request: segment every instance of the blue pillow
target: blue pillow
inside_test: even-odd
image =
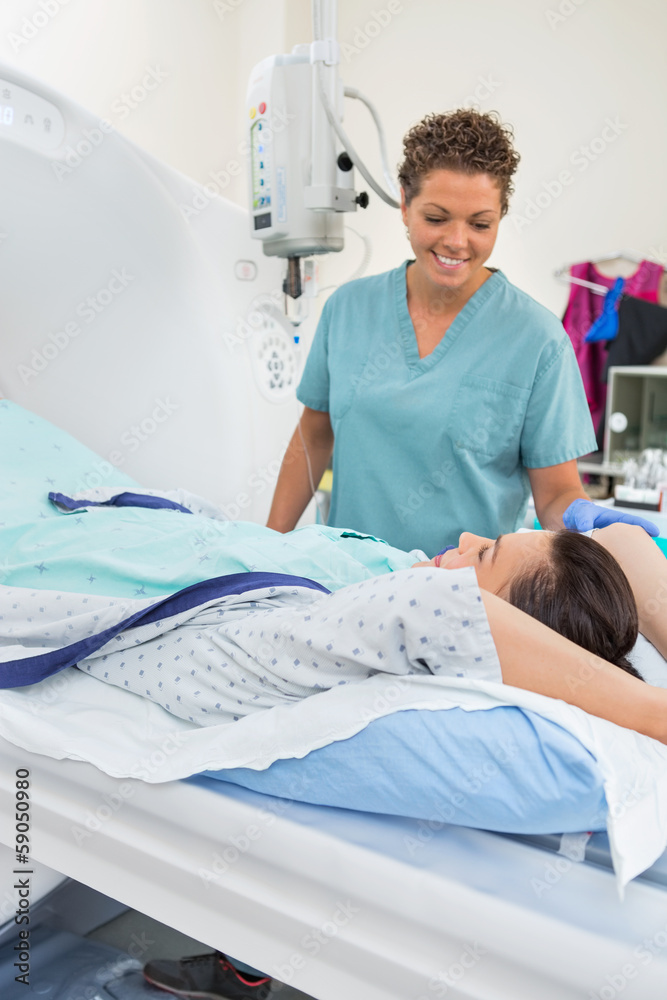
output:
[[[607,810],[601,774],[594,758],[571,734],[552,722],[518,707],[499,706],[495,709],[472,711],[456,708],[445,710],[404,710],[376,720],[355,736],[311,752],[304,758],[277,761],[264,771],[241,768],[203,772],[209,776],[282,798],[377,813],[406,816],[437,823],[449,823],[502,832],[537,834],[605,830]]]

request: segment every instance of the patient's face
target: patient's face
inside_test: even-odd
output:
[[[510,581],[536,562],[547,558],[552,534],[545,531],[503,534],[495,540],[465,532],[461,534],[458,548],[452,549],[440,557],[440,567],[448,569],[470,566],[474,567],[480,587],[490,592],[502,597]],[[435,565],[435,561],[431,560],[427,565]]]

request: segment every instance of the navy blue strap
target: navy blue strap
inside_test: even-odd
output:
[[[227,575],[199,582],[164,598],[97,634],[78,641],[62,648],[11,661],[0,663],[0,689],[25,686],[36,683],[67,667],[72,666],[91,655],[120,633],[132,627],[149,624],[178,614],[217,599],[260,589],[274,590],[285,587],[301,587],[327,594],[330,590],[307,578],[275,573],[252,572]]]
[[[136,507],[141,507],[153,509],[169,509],[191,514],[191,510],[177,502],[161,497],[134,493],[127,491],[114,495],[105,501],[77,500],[57,492],[51,492],[47,495],[50,501],[72,511],[93,506]]]

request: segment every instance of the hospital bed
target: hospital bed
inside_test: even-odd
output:
[[[594,997],[663,1000],[667,978],[667,866],[664,857],[619,896],[603,834],[589,840],[584,863],[558,853],[559,837],[515,838],[447,824],[319,806],[267,795],[208,777],[154,784],[114,779],[84,761],[51,759],[1,740],[0,745],[0,842],[15,846],[15,774],[29,768],[32,798],[31,855],[37,862],[272,974],[321,1000],[419,1000],[423,997],[565,1000]],[[196,216],[181,209],[193,203],[195,187],[50,88],[4,67],[0,79],[15,115],[1,126],[0,182],[14,197],[3,205],[1,387],[8,398],[71,432],[101,455],[100,477],[114,464],[150,487],[182,486],[215,500],[232,517],[263,520],[270,491],[268,474],[295,420],[293,393],[299,361],[290,330],[280,317],[278,263],[260,257],[247,233],[245,212],[212,195]],[[45,892],[56,877],[44,871],[35,877],[35,892]],[[2,900],[11,899],[16,874],[7,870]]]
[[[664,997],[665,965],[662,956],[667,913],[663,886],[646,880],[632,883],[623,904],[618,900],[613,875],[601,865],[565,864],[562,856],[497,835],[455,827],[428,829],[422,847],[409,858],[404,838],[420,834],[415,822],[288,803],[229,786],[221,793],[205,780],[140,787],[85,843],[77,844],[71,832],[118,790],[118,782],[82,762],[49,760],[2,744],[2,816],[12,816],[12,776],[17,767],[30,767],[35,793],[33,849],[42,862],[214,947],[222,948],[323,1000],[341,997],[410,1000],[423,996],[580,998],[608,986],[608,977],[619,984],[626,966],[626,997]],[[213,871],[223,843],[239,845],[223,878],[201,878],[200,870]],[[543,880],[554,871],[551,887],[538,896],[530,880]],[[12,843],[11,825],[3,822],[2,841]],[[256,827],[262,834],[242,849]],[[628,966],[637,970],[634,979],[627,978]]]

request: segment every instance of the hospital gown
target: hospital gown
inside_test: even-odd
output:
[[[114,640],[114,649],[79,662],[79,668],[100,679],[155,701],[170,713],[203,726],[237,720],[256,711],[299,700],[339,685],[362,682],[375,675],[429,674],[501,681],[500,667],[473,569],[447,571],[419,568],[373,578],[325,595],[296,588],[276,602],[270,598],[207,606],[169,632],[161,631],[162,622],[150,627],[156,634],[138,643],[131,630]]]

